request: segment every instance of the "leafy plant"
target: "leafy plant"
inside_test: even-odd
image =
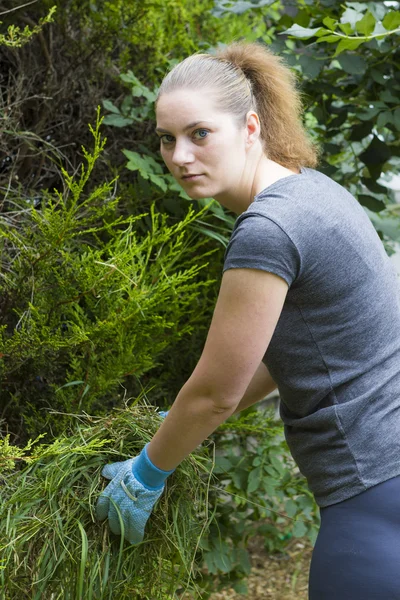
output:
[[[19,48],[21,47],[30,41],[32,37],[41,32],[45,25],[54,21],[54,15],[57,7],[53,6],[49,10],[47,15],[40,18],[39,23],[31,28],[27,25],[23,29],[16,25],[8,25],[6,34],[0,33],[0,46],[3,45],[8,47]],[[6,12],[12,12],[11,10]],[[0,26],[2,23],[0,20]]]
[[[251,566],[247,545],[248,540],[257,533],[264,535],[267,551],[283,551],[288,540],[292,537],[307,537],[314,543],[317,534],[319,519],[318,509],[303,477],[298,471],[285,442],[281,423],[277,423],[270,409],[257,409],[253,407],[222,424],[214,434],[217,451],[214,472],[219,480],[209,488],[212,494],[210,501],[215,507],[215,516],[205,537],[200,541],[209,574],[218,576],[219,587],[234,586],[237,591],[243,591],[245,587],[245,578],[249,574]],[[211,500],[216,494],[216,501]]]
[[[1,387],[9,418],[23,417],[32,435],[46,425],[46,406],[66,412],[81,410],[105,410],[122,400],[118,388],[129,386],[130,377],[137,377],[156,365],[163,350],[189,333],[197,319],[197,297],[212,281],[199,276],[211,251],[202,251],[205,242],[188,229],[198,216],[190,207],[183,220],[167,226],[166,218],[151,207],[148,215],[128,216],[118,215],[118,198],[112,196],[113,182],[102,184],[86,196],[84,190],[104,145],[99,130],[101,121],[99,117],[93,130],[94,152],[83,150],[87,164],[76,178],[64,171],[65,192],[43,193],[41,207],[24,207],[17,228],[5,218],[0,221],[2,261],[6,275],[0,283],[3,307],[0,334]],[[147,219],[146,234],[137,235],[137,224]],[[54,433],[62,428],[61,420],[52,425]],[[197,253],[197,263],[192,263],[193,253]]]
[[[370,213],[380,213],[377,218],[371,217],[390,253],[393,241],[400,241],[397,212],[393,212],[394,197],[392,191],[385,184],[391,174],[397,172],[400,164],[400,148],[399,144],[400,118],[399,97],[400,83],[397,65],[399,59],[400,3],[348,2],[340,4],[331,0],[320,3],[299,0],[289,9],[284,2],[228,2],[215,0],[214,15],[236,18],[238,12],[249,19],[263,24],[265,32],[258,38],[267,44],[298,72],[306,106],[305,119],[310,135],[322,144],[323,152],[320,169],[348,189]]]

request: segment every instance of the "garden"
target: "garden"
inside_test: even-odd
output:
[[[223,258],[236,217],[211,198],[193,202],[165,169],[156,137],[154,103],[162,78],[171,67],[193,52],[211,52],[235,40],[258,41],[282,56],[298,78],[307,130],[321,148],[320,170],[348,189],[358,200],[373,223],[389,255],[396,253],[400,239],[400,206],[390,183],[400,169],[400,2],[337,2],[333,0],[169,0],[63,0],[2,0],[0,9],[0,598],[6,600],[140,600],[241,598],[287,600],[307,598],[307,569],[320,522],[317,507],[287,448],[281,421],[270,398],[229,418],[175,469],[148,522],[143,542],[133,546],[95,519],[94,506],[106,483],[100,472],[105,463],[135,457],[163,423],[160,411],[167,411],[196,365],[204,344],[221,282]]]

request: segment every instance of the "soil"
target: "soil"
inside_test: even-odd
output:
[[[254,538],[249,545],[249,549],[251,557],[252,569],[248,579],[248,595],[240,595],[230,588],[212,595],[209,600],[308,600],[308,576],[312,550],[311,544],[305,540],[293,539],[288,545],[284,554],[269,554],[264,548],[262,538]]]

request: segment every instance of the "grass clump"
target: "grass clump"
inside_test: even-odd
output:
[[[0,453],[0,471],[10,470],[11,465],[25,461],[26,465],[3,478],[0,505],[0,588],[6,600],[76,600],[127,599],[154,600],[179,597],[177,593],[198,590],[194,579],[197,570],[196,556],[202,534],[208,524],[208,494],[211,464],[206,447],[202,446],[183,461],[167,481],[165,491],[157,503],[146,526],[145,538],[141,544],[134,546],[109,531],[108,524],[96,522],[94,512],[97,498],[108,482],[101,477],[102,467],[108,462],[127,459],[138,454],[160,426],[161,420],[154,408],[136,402],[132,407],[113,412],[110,417],[71,416],[71,428],[50,444],[38,444],[29,455],[12,457],[12,447],[8,446],[9,452]]]

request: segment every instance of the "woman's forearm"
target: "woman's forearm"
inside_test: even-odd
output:
[[[150,460],[160,469],[168,471],[175,468],[189,454],[225,421],[233,414],[265,398],[276,386],[265,364],[261,362],[243,396],[240,400],[234,399],[230,402],[218,403],[213,399],[199,392],[190,380],[183,386],[163,423],[151,441],[147,449]]]
[[[182,388],[163,423],[152,439],[147,449],[148,456],[154,465],[163,470],[168,471],[175,468],[213,432],[235,412],[236,404],[222,408],[217,408],[215,402],[210,398],[198,396],[191,396]]]

